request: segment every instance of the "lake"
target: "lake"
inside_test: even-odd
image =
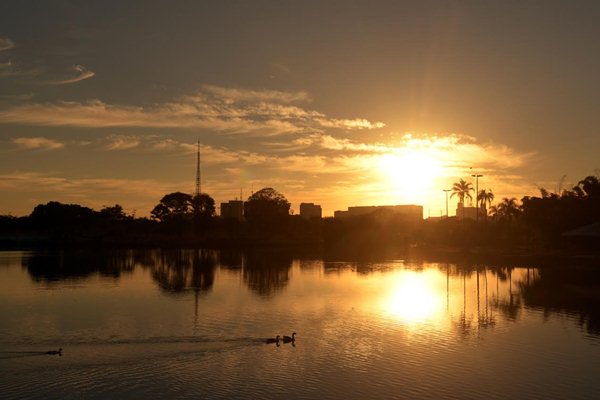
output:
[[[185,398],[196,399],[266,399],[500,398],[581,399],[600,398],[600,268],[569,266],[541,267],[534,265],[479,265],[398,260],[372,262],[325,261],[316,257],[296,257],[283,252],[223,252],[200,250],[89,251],[59,252],[0,252],[0,396],[4,399],[38,398],[133,399]],[[297,332],[294,343],[267,344],[265,339]],[[62,347],[62,356],[44,354]]]

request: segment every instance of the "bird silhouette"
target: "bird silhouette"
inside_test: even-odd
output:
[[[47,351],[46,354],[51,355],[57,355],[61,356],[62,354],[62,348],[60,348],[57,350]]]
[[[284,335],[282,339],[283,341],[283,343],[287,343],[294,342],[295,340],[295,338],[296,332],[293,332],[291,337],[289,336]]]

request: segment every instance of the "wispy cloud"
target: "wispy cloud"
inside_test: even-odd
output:
[[[0,111],[0,122],[8,122],[32,125],[53,126],[98,127],[141,127],[206,129],[233,134],[249,134],[259,136],[269,136],[293,133],[319,132],[326,128],[349,129],[372,129],[384,127],[382,122],[371,122],[362,118],[338,119],[329,117],[318,111],[307,109],[293,103],[309,101],[307,92],[286,92],[267,90],[249,90],[206,85],[196,93],[150,107],[118,105],[108,104],[98,100],[82,102],[35,103],[16,106]]]
[[[207,84],[202,86],[204,92],[213,95],[218,99],[233,103],[236,102],[247,102],[251,103],[262,102],[270,102],[289,103],[311,101],[310,97],[306,91],[290,92],[271,90],[253,90],[236,88],[222,87],[214,85],[209,85]]]
[[[64,147],[64,144],[56,141],[55,140],[42,137],[22,137],[10,139],[11,141],[20,147],[26,149],[39,149],[54,150],[59,149]]]
[[[383,122],[372,122],[365,119],[359,119],[320,119],[319,122],[323,127],[333,128],[352,129],[371,129],[382,128],[386,126]]]
[[[519,169],[531,161],[534,155],[517,151],[504,145],[483,143],[464,135],[403,135],[387,142],[364,142],[325,135],[311,135],[302,141],[303,150],[295,153],[272,151],[266,153],[228,148],[224,146],[201,145],[203,169],[203,188],[219,202],[238,196],[240,186],[246,191],[253,185],[255,189],[266,186],[276,187],[294,204],[304,201],[319,202],[327,213],[352,205],[416,203],[436,212],[445,206],[442,188],[449,187],[460,178],[471,180],[472,166],[485,176],[479,182],[479,187],[492,188],[497,198],[536,194],[536,186],[517,173]],[[172,182],[151,179],[69,178],[60,173],[38,172],[16,173],[0,176],[0,188],[25,193],[33,186],[38,193],[28,197],[31,202],[45,202],[51,199],[74,202],[94,207],[124,201],[124,206],[137,209],[139,214],[147,214],[161,196],[172,191],[192,190],[192,179]],[[190,177],[194,174],[196,144],[154,135],[146,136],[111,135],[94,141],[95,145],[106,148],[108,143],[117,149],[143,153],[147,162],[164,157],[170,153],[189,162]],[[24,142],[18,138],[12,142],[28,143],[29,148],[41,148],[43,141]],[[27,207],[16,203],[10,207],[23,210]]]
[[[399,138],[386,143],[380,142],[365,143],[323,134],[313,134],[293,140],[293,143],[307,147],[316,147],[349,155],[355,154],[380,155],[387,154],[401,156],[416,152],[424,152],[437,159],[447,168],[466,169],[473,167],[488,169],[509,169],[524,166],[535,154],[531,152],[519,152],[505,145],[492,143],[481,143],[476,139],[469,136],[456,134],[436,135],[422,135],[404,134]]]
[[[0,37],[0,51],[4,51],[12,49],[15,45],[13,41],[8,38],[4,37]]]
[[[77,64],[69,68],[72,73],[72,75],[68,77],[61,79],[53,80],[45,82],[46,84],[51,85],[61,85],[74,83],[79,82],[83,80],[91,78],[95,76],[95,72],[88,70],[85,66]]]
[[[111,150],[125,150],[134,148],[138,147],[141,143],[141,139],[139,137],[135,136],[112,135],[108,137],[108,144],[106,145],[106,149]]]

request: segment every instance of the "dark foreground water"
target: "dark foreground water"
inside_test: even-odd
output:
[[[133,251],[48,253],[0,252],[0,398],[25,398],[142,399],[177,398],[203,399],[430,398],[490,398],[591,399],[600,397],[600,269],[542,268],[405,262],[400,260],[377,263],[328,262],[317,259],[297,259],[281,253],[221,253],[201,251]],[[264,344],[265,338],[297,332],[297,341],[293,344]],[[43,353],[63,347],[62,357]]]

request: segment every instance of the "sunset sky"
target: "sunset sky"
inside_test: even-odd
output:
[[[138,216],[147,215],[165,193],[194,190],[197,139],[202,143],[202,189],[219,203],[267,186],[277,189],[289,199],[296,213],[301,201],[322,204],[325,216],[354,205],[423,204],[425,217],[445,214],[445,188],[475,172],[481,174],[479,188],[492,189],[497,198],[537,194],[539,186],[555,191],[563,174],[565,188],[600,169],[600,2],[570,1],[227,1],[44,1],[2,0],[0,8],[0,214],[28,215],[35,205],[53,200],[96,208],[117,203]],[[451,200],[450,215],[457,201]]]

